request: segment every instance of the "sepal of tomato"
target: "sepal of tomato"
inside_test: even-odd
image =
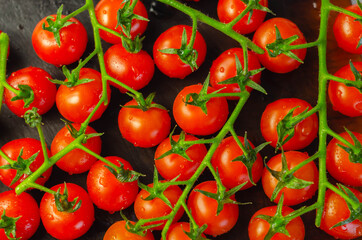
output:
[[[136,240],[154,240],[154,236],[153,236],[152,232],[147,230],[144,234],[145,235],[141,235],[128,231],[128,228],[127,223],[125,220],[121,220],[114,223],[108,228],[103,238],[103,240],[131,240],[129,239]],[[133,224],[133,222],[129,221],[130,224]]]
[[[168,230],[166,237],[166,240],[189,240],[193,239],[202,240],[206,240],[206,236],[202,233],[206,228],[208,226],[204,225],[200,227],[200,228],[196,226],[196,228],[192,223],[184,222],[179,222],[172,224]]]

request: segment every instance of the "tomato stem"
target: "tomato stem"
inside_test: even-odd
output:
[[[12,164],[16,162],[17,161],[15,161],[10,158],[0,149],[0,156],[6,160],[9,164]]]
[[[41,124],[38,124],[36,127],[38,132],[39,138],[41,143],[43,155],[44,156],[44,160],[45,162],[49,162],[49,157],[47,148],[45,139],[44,134],[42,129]]]
[[[354,201],[343,191],[332,184],[328,182],[326,182],[326,187],[328,188],[340,196],[354,208],[354,209],[358,209],[359,207],[359,203],[358,203]]]

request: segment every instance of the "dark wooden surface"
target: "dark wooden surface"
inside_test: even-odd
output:
[[[83,4],[81,0],[0,0],[0,29],[8,33],[10,37],[10,53],[7,70],[8,74],[19,69],[29,66],[41,67],[50,73],[54,78],[63,79],[60,69],[43,62],[36,56],[31,44],[31,34],[37,22],[45,16],[55,13],[57,9],[62,3],[67,14]],[[262,84],[268,93],[267,97],[260,93],[254,92],[246,105],[237,121],[236,130],[241,135],[248,130],[248,136],[253,143],[258,145],[264,141],[259,130],[259,123],[262,112],[267,104],[279,98],[290,97],[296,97],[304,99],[312,104],[316,104],[318,63],[315,49],[309,49],[303,66],[289,74],[276,74],[266,71],[262,72]],[[102,156],[116,155],[124,158],[130,162],[137,171],[148,175],[140,180],[145,183],[151,182],[152,176],[154,148],[146,149],[135,148],[121,137],[117,125],[117,117],[120,106],[129,100],[128,96],[120,94],[116,89],[112,89],[112,97],[110,105],[101,119],[91,124],[98,132],[104,132],[102,151]],[[154,91],[158,93],[155,100],[171,110],[174,96],[186,85],[202,82],[205,78],[213,60],[223,51],[229,48],[239,46],[234,41],[227,38],[217,31],[210,28],[204,24],[199,24],[199,30],[206,40],[208,47],[206,60],[199,70],[183,80],[169,79],[157,70],[149,86],[143,89],[144,95]],[[313,41],[317,38],[319,23],[319,1],[309,0],[279,0],[270,2],[270,8],[279,16],[289,18],[297,24],[305,35],[308,41]],[[253,201],[252,205],[240,206],[240,217],[238,223],[230,232],[215,239],[226,239],[231,240],[248,239],[247,230],[247,225],[253,213],[264,206],[272,205],[259,184],[258,186],[237,194],[237,200],[243,202]],[[0,115],[0,146],[14,139],[26,137],[38,138],[36,131],[26,126],[23,120],[13,114],[4,106]],[[182,23],[191,24],[188,17],[172,9],[167,9],[168,16],[159,17],[150,12],[150,22],[145,35],[144,47],[151,55],[152,45],[161,32],[173,25]],[[105,232],[110,225],[121,218],[118,213],[110,214],[96,208],[96,221],[88,233],[80,239],[102,239]],[[328,68],[332,74],[341,67],[347,64],[349,59],[359,60],[360,56],[353,56],[344,52],[337,47],[332,35],[330,34],[328,45]],[[362,132],[362,118],[347,118],[329,108],[329,122],[332,128],[342,132],[344,125],[353,131]],[[49,147],[54,136],[64,124],[59,120],[61,117],[55,107],[43,117],[45,137]],[[86,174],[74,175],[70,176],[55,167],[53,174],[46,184],[49,187],[65,181],[73,182],[85,187]],[[306,240],[333,239],[322,231],[314,227],[314,212],[302,216],[306,226]],[[187,3],[211,16],[216,18],[216,0],[200,0],[200,3]],[[41,240],[53,239],[41,227],[32,239]],[[90,30],[90,21],[86,12],[76,17]],[[272,157],[274,151],[270,148],[263,150],[263,156]],[[89,30],[88,53],[93,47],[92,34]],[[316,150],[316,141],[304,151],[311,153]],[[39,201],[42,197],[40,192],[32,190],[31,194]],[[124,211],[130,218],[134,219],[132,207]],[[346,0],[335,1],[342,6],[346,6],[350,2]],[[97,69],[96,61],[92,61],[88,66]],[[145,4],[149,8],[151,4],[150,0],[144,0]],[[8,189],[0,184],[0,192]],[[208,179],[209,175],[205,173],[201,178]],[[109,44],[104,44],[104,49],[108,48]],[[156,240],[160,234],[155,233]],[[311,204],[314,199],[305,204]],[[334,15],[330,19],[332,24]],[[236,103],[230,103],[231,107]]]

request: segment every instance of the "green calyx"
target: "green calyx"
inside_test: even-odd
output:
[[[1,216],[0,223],[0,228],[3,229],[4,229],[5,235],[11,240],[18,240],[22,238],[16,238],[16,222],[22,217],[20,216],[15,218],[6,216],[6,210],[5,208]]]
[[[27,85],[18,85],[19,90],[20,90],[19,94],[11,99],[11,101],[21,100],[21,98],[24,102],[24,108],[30,107],[29,106],[34,100],[34,93],[31,87]]]
[[[42,125],[42,119],[41,115],[37,112],[38,110],[38,109],[34,107],[30,110],[26,111],[24,115],[24,119],[26,123],[27,124],[32,128],[34,128]]]
[[[354,148],[351,148],[338,144],[339,148],[340,147],[344,150],[349,154],[349,158],[350,162],[354,163],[358,163],[362,164],[362,146],[361,144],[354,134],[346,128],[345,129],[346,131],[352,139],[354,144]]]
[[[138,34],[134,39],[127,38],[123,37],[122,40],[122,45],[126,50],[127,51],[131,53],[137,53],[141,51],[142,49],[142,41],[143,41],[145,37],[141,37],[141,39]]]
[[[103,133],[97,133],[85,134],[85,128],[83,131],[79,130],[79,132],[72,124],[72,123],[67,120],[63,119],[61,119],[65,124],[66,127],[73,138],[75,139],[82,135],[84,135],[84,136],[81,142],[84,144],[86,143],[88,139],[90,139],[94,137],[99,137],[103,135]]]
[[[133,170],[125,169],[123,163],[119,161],[120,167],[114,168],[111,167],[107,165],[104,165],[104,167],[108,169],[117,179],[119,181],[123,183],[137,181],[140,176],[146,176]]]
[[[195,240],[209,240],[209,239],[202,236],[202,233],[206,230],[207,226],[207,224],[205,224],[200,227],[198,225],[191,221],[190,224],[190,231],[188,232],[183,229],[182,229],[183,231],[190,239]]]
[[[165,110],[167,109],[163,106],[159,104],[153,103],[153,100],[156,95],[156,93],[154,92],[149,94],[146,99],[144,99],[142,94],[141,94],[137,96],[129,92],[126,93],[133,98],[137,103],[137,105],[133,105],[123,106],[121,107],[130,108],[141,109],[142,111],[146,111],[150,109],[151,108],[157,108]]]
[[[163,223],[149,225],[145,226],[140,225],[138,224],[134,224],[124,215],[122,211],[120,211],[120,214],[123,220],[126,221],[125,227],[128,232],[139,235],[140,236],[145,237],[147,233],[148,230],[161,225]]]
[[[66,185],[66,183],[64,183],[64,190],[62,195],[60,192],[60,187],[54,195],[55,200],[55,204],[57,208],[57,210],[61,212],[65,212],[72,213],[78,210],[81,206],[81,200],[78,201],[78,197],[74,198],[74,200],[73,201],[69,201],[68,196],[68,191]]]
[[[248,24],[250,23],[253,12],[253,10],[258,10],[270,13],[271,14],[276,15],[270,9],[260,4],[260,0],[240,0],[243,2],[252,10],[249,11]]]
[[[346,86],[353,87],[357,88],[362,94],[362,79],[361,72],[358,71],[353,64],[351,60],[350,60],[349,64],[352,72],[355,78],[355,81],[351,81],[345,84]]]
[[[58,80],[54,79],[48,79],[53,83],[63,85],[64,85],[69,88],[86,83],[94,81],[94,79],[89,79],[85,78],[83,79],[79,79],[79,75],[81,68],[78,67],[74,69],[71,71],[64,65],[63,64],[62,69],[63,73],[67,80],[67,81]],[[79,63],[80,66],[82,64],[82,60],[80,60]]]

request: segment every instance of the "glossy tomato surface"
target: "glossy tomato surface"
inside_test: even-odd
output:
[[[190,224],[187,222],[178,222],[171,225],[168,233],[167,234],[166,240],[191,240],[191,238],[185,233],[190,233]],[[200,235],[205,238],[205,236],[204,234]]]

